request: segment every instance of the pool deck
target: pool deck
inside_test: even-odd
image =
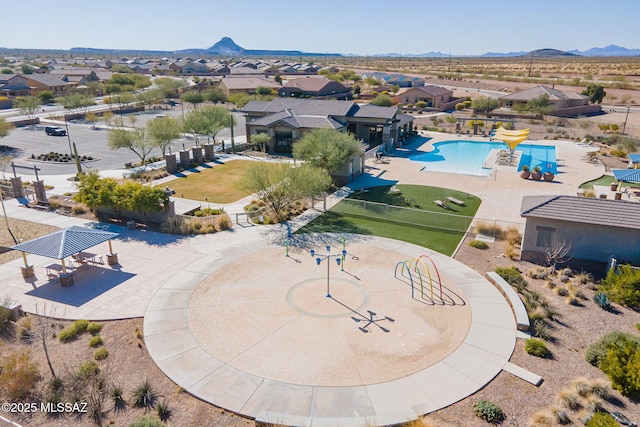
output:
[[[424,185],[447,188],[470,193],[480,198],[482,202],[475,218],[511,223],[523,224],[524,220],[520,215],[521,200],[523,196],[540,195],[576,195],[578,186],[587,181],[595,179],[603,175],[605,171],[604,166],[585,162],[580,159],[586,152],[597,150],[594,147],[569,141],[560,141],[535,140],[524,142],[539,145],[556,146],[556,156],[558,160],[558,172],[553,182],[537,181],[521,179],[515,166],[493,166],[493,170],[487,177],[448,173],[424,171],[419,163],[411,161],[408,157],[416,153],[432,151],[434,143],[462,139],[489,142],[487,137],[467,137],[441,133],[420,131],[420,139],[405,147],[396,149],[392,156],[386,157],[389,163],[374,163],[373,159],[367,160],[365,174],[349,185],[354,189],[379,185],[405,184]]]

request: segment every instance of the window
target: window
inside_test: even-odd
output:
[[[553,236],[554,231],[555,233],[555,228],[546,227],[538,226],[536,229],[538,233],[537,236],[536,246],[548,248],[551,247]]]

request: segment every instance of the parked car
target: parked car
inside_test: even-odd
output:
[[[633,422],[623,414],[619,412],[615,411],[617,412],[611,412],[610,414],[616,421],[622,425],[632,427],[637,427],[637,423]]]
[[[66,130],[60,127],[46,126],[45,129],[46,134],[52,136],[66,136],[67,134]]]

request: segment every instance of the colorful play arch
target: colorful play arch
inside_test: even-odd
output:
[[[419,281],[421,293],[421,298],[424,298],[424,287],[425,281],[422,277],[429,279],[430,293],[430,298],[433,299],[433,285],[434,279],[431,274],[431,270],[424,260],[428,260],[435,272],[440,292],[440,299],[442,299],[442,283],[439,272],[435,263],[428,255],[423,254],[418,257],[414,257],[397,263],[394,272],[394,278],[397,278],[398,267],[400,267],[402,276],[409,279],[411,286],[411,296],[414,297],[414,277],[416,277]],[[423,270],[419,269],[422,265]],[[407,274],[405,277],[405,270]]]

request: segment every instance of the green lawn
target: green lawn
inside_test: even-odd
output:
[[[235,160],[222,164],[217,164],[213,167],[172,180],[168,184],[171,189],[176,191],[176,196],[193,200],[206,201],[214,203],[231,203],[249,195],[248,192],[240,188],[240,182],[250,165],[256,163],[248,160]]]
[[[591,181],[581,184],[579,188],[587,190],[593,189],[593,185],[606,186],[610,186],[612,182],[616,182],[615,177],[611,175],[604,175],[599,178]],[[625,182],[622,183],[622,188],[627,187],[632,187],[637,184]]]
[[[411,206],[428,212],[423,215],[416,215],[416,213],[402,210],[396,211],[392,209],[390,213],[380,211],[381,219],[361,216],[365,213],[351,202],[342,202],[304,227],[298,232],[345,232],[381,236],[404,241],[432,249],[447,255],[451,255],[463,237],[467,225],[477,210],[481,202],[477,197],[461,192],[435,187],[408,185],[396,185],[400,193],[388,194],[389,186],[371,188],[368,192],[355,194],[349,199],[356,200],[365,200],[386,203],[395,206],[407,206],[409,201]],[[448,195],[465,202],[464,207],[449,203],[451,210],[446,210],[435,204],[434,200],[445,200]],[[418,223],[422,225],[403,224],[393,221],[408,221]],[[430,212],[435,212],[456,215],[434,215]],[[422,216],[428,221],[420,220]],[[457,217],[464,214],[465,218]]]

